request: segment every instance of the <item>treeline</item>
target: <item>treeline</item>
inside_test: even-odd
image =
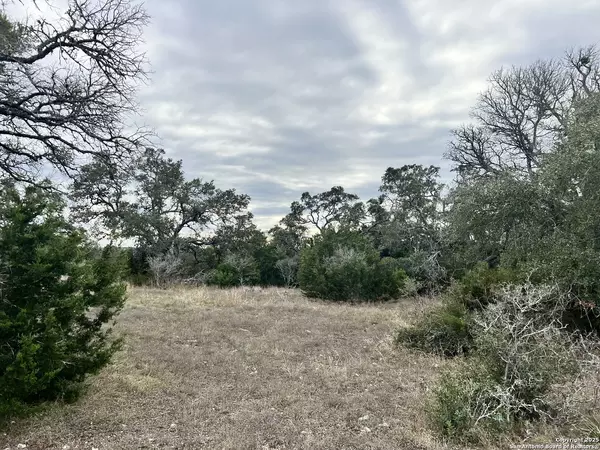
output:
[[[166,286],[176,283],[212,284],[221,286],[260,285],[296,286],[301,279],[309,279],[299,270],[308,264],[310,252],[320,245],[329,245],[329,250],[311,264],[323,264],[323,259],[351,249],[357,262],[368,254],[374,265],[383,257],[397,261],[397,266],[416,282],[419,290],[432,290],[449,280],[443,257],[442,233],[444,216],[442,192],[443,186],[439,181],[438,168],[413,165],[387,170],[383,177],[380,197],[364,203],[340,186],[318,194],[304,193],[299,200],[291,203],[290,213],[266,233],[256,227],[248,210],[250,198],[233,190],[221,190],[212,183],[198,179],[186,180],[181,162],[167,158],[164,151],[148,148],[129,167],[98,162],[83,166],[75,178],[70,194],[72,220],[91,228],[95,236],[114,242],[130,241],[135,244],[127,250],[132,282]]]

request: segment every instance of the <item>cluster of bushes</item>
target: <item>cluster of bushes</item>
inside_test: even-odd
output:
[[[591,342],[597,342],[597,334],[590,335],[569,325],[573,302],[572,293],[565,293],[559,284],[533,284],[514,271],[479,264],[446,292],[441,305],[424,316],[411,327],[399,330],[396,339],[399,344],[448,357],[463,356],[454,367],[443,374],[430,399],[428,414],[433,427],[446,437],[476,443],[502,432],[519,430],[522,424],[536,420],[556,418],[565,407],[549,394],[554,384],[567,382],[590,368],[599,370],[598,357],[585,350]]]
[[[473,313],[482,310],[488,305],[497,301],[499,294],[499,290],[504,283],[515,282],[521,278],[513,271],[502,268],[490,268],[487,263],[480,262],[474,268],[467,272],[461,280],[452,284],[442,296],[442,304],[423,317],[412,327],[400,329],[396,336],[396,341],[410,347],[446,356],[454,356],[467,353],[473,348],[472,319]]]
[[[435,392],[430,407],[430,417],[435,427],[447,436],[479,440],[486,435],[517,429],[527,421],[556,418],[564,406],[550,395],[552,385],[569,381],[582,371],[589,355],[583,353],[575,336],[566,332],[560,318],[560,305],[564,305],[564,299],[557,287],[525,285],[509,285],[503,288],[498,302],[474,314],[472,332],[474,351],[458,368],[445,374]]]
[[[398,298],[402,293],[408,278],[397,260],[388,257],[382,258],[366,237],[357,232],[328,230],[315,238],[310,246],[304,249],[301,256],[298,278],[301,288],[307,296],[336,301],[359,300],[384,300]]]
[[[298,257],[285,257],[274,246],[267,244],[257,248],[253,253],[243,253],[227,252],[223,255],[217,255],[215,248],[202,249],[200,261],[192,259],[189,254],[182,252],[177,253],[172,250],[159,255],[151,256],[141,248],[128,248],[123,251],[128,262],[129,271],[128,280],[135,286],[150,285],[165,288],[178,284],[187,284],[217,286],[223,288],[235,287],[244,285],[279,286],[291,287],[297,285]]]

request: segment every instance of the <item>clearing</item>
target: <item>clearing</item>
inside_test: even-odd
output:
[[[55,449],[287,449],[433,449],[450,448],[439,443],[427,428],[424,412],[425,397],[446,361],[393,346],[392,337],[396,329],[431,305],[429,299],[412,299],[384,305],[355,305],[327,303],[305,299],[298,291],[271,288],[262,290],[243,289],[221,290],[204,288],[163,290],[135,288],[130,291],[128,303],[118,320],[117,332],[125,337],[125,345],[112,364],[90,380],[88,390],[76,404],[57,405],[31,419],[14,423],[0,438],[0,448]]]

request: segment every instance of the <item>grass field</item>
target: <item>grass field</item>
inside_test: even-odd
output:
[[[395,347],[391,341],[394,330],[429,307],[433,300],[413,299],[385,305],[357,305],[329,304],[305,299],[298,292],[280,289],[256,290],[221,290],[204,289],[172,290],[132,289],[126,308],[119,318],[117,332],[125,337],[125,346],[112,365],[90,380],[89,387],[80,401],[69,406],[57,405],[31,419],[14,422],[0,438],[0,450],[26,445],[28,449],[305,449],[430,449],[452,448],[439,442],[427,428],[424,412],[425,399],[446,361]]]

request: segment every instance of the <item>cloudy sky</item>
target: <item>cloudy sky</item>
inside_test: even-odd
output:
[[[599,42],[600,0],[185,0],[147,0],[146,5],[153,18],[145,39],[154,73],[151,84],[140,94],[147,122],[156,129],[169,156],[183,159],[187,175],[213,179],[221,187],[233,187],[251,195],[258,224],[265,228],[275,223],[304,190],[316,193],[338,184],[366,199],[376,194],[381,175],[387,167],[413,163],[440,165],[449,181],[448,165],[442,158],[449,136],[448,129],[468,120],[468,112],[492,71],[504,65],[525,64],[539,58],[559,56],[566,48]]]
[[[187,176],[213,180],[222,188],[233,187],[252,196],[252,209],[261,228],[271,227],[289,210],[289,204],[304,192],[318,193],[338,184],[366,199],[376,195],[381,176],[387,167],[414,163],[441,166],[445,180],[451,181],[448,163],[443,160],[450,129],[468,120],[470,110],[490,73],[504,65],[527,64],[539,58],[559,57],[569,47],[599,43],[600,0],[145,0],[146,7],[153,18],[144,43],[153,71],[151,82],[140,93],[144,121],[155,129],[169,156],[183,160]]]

